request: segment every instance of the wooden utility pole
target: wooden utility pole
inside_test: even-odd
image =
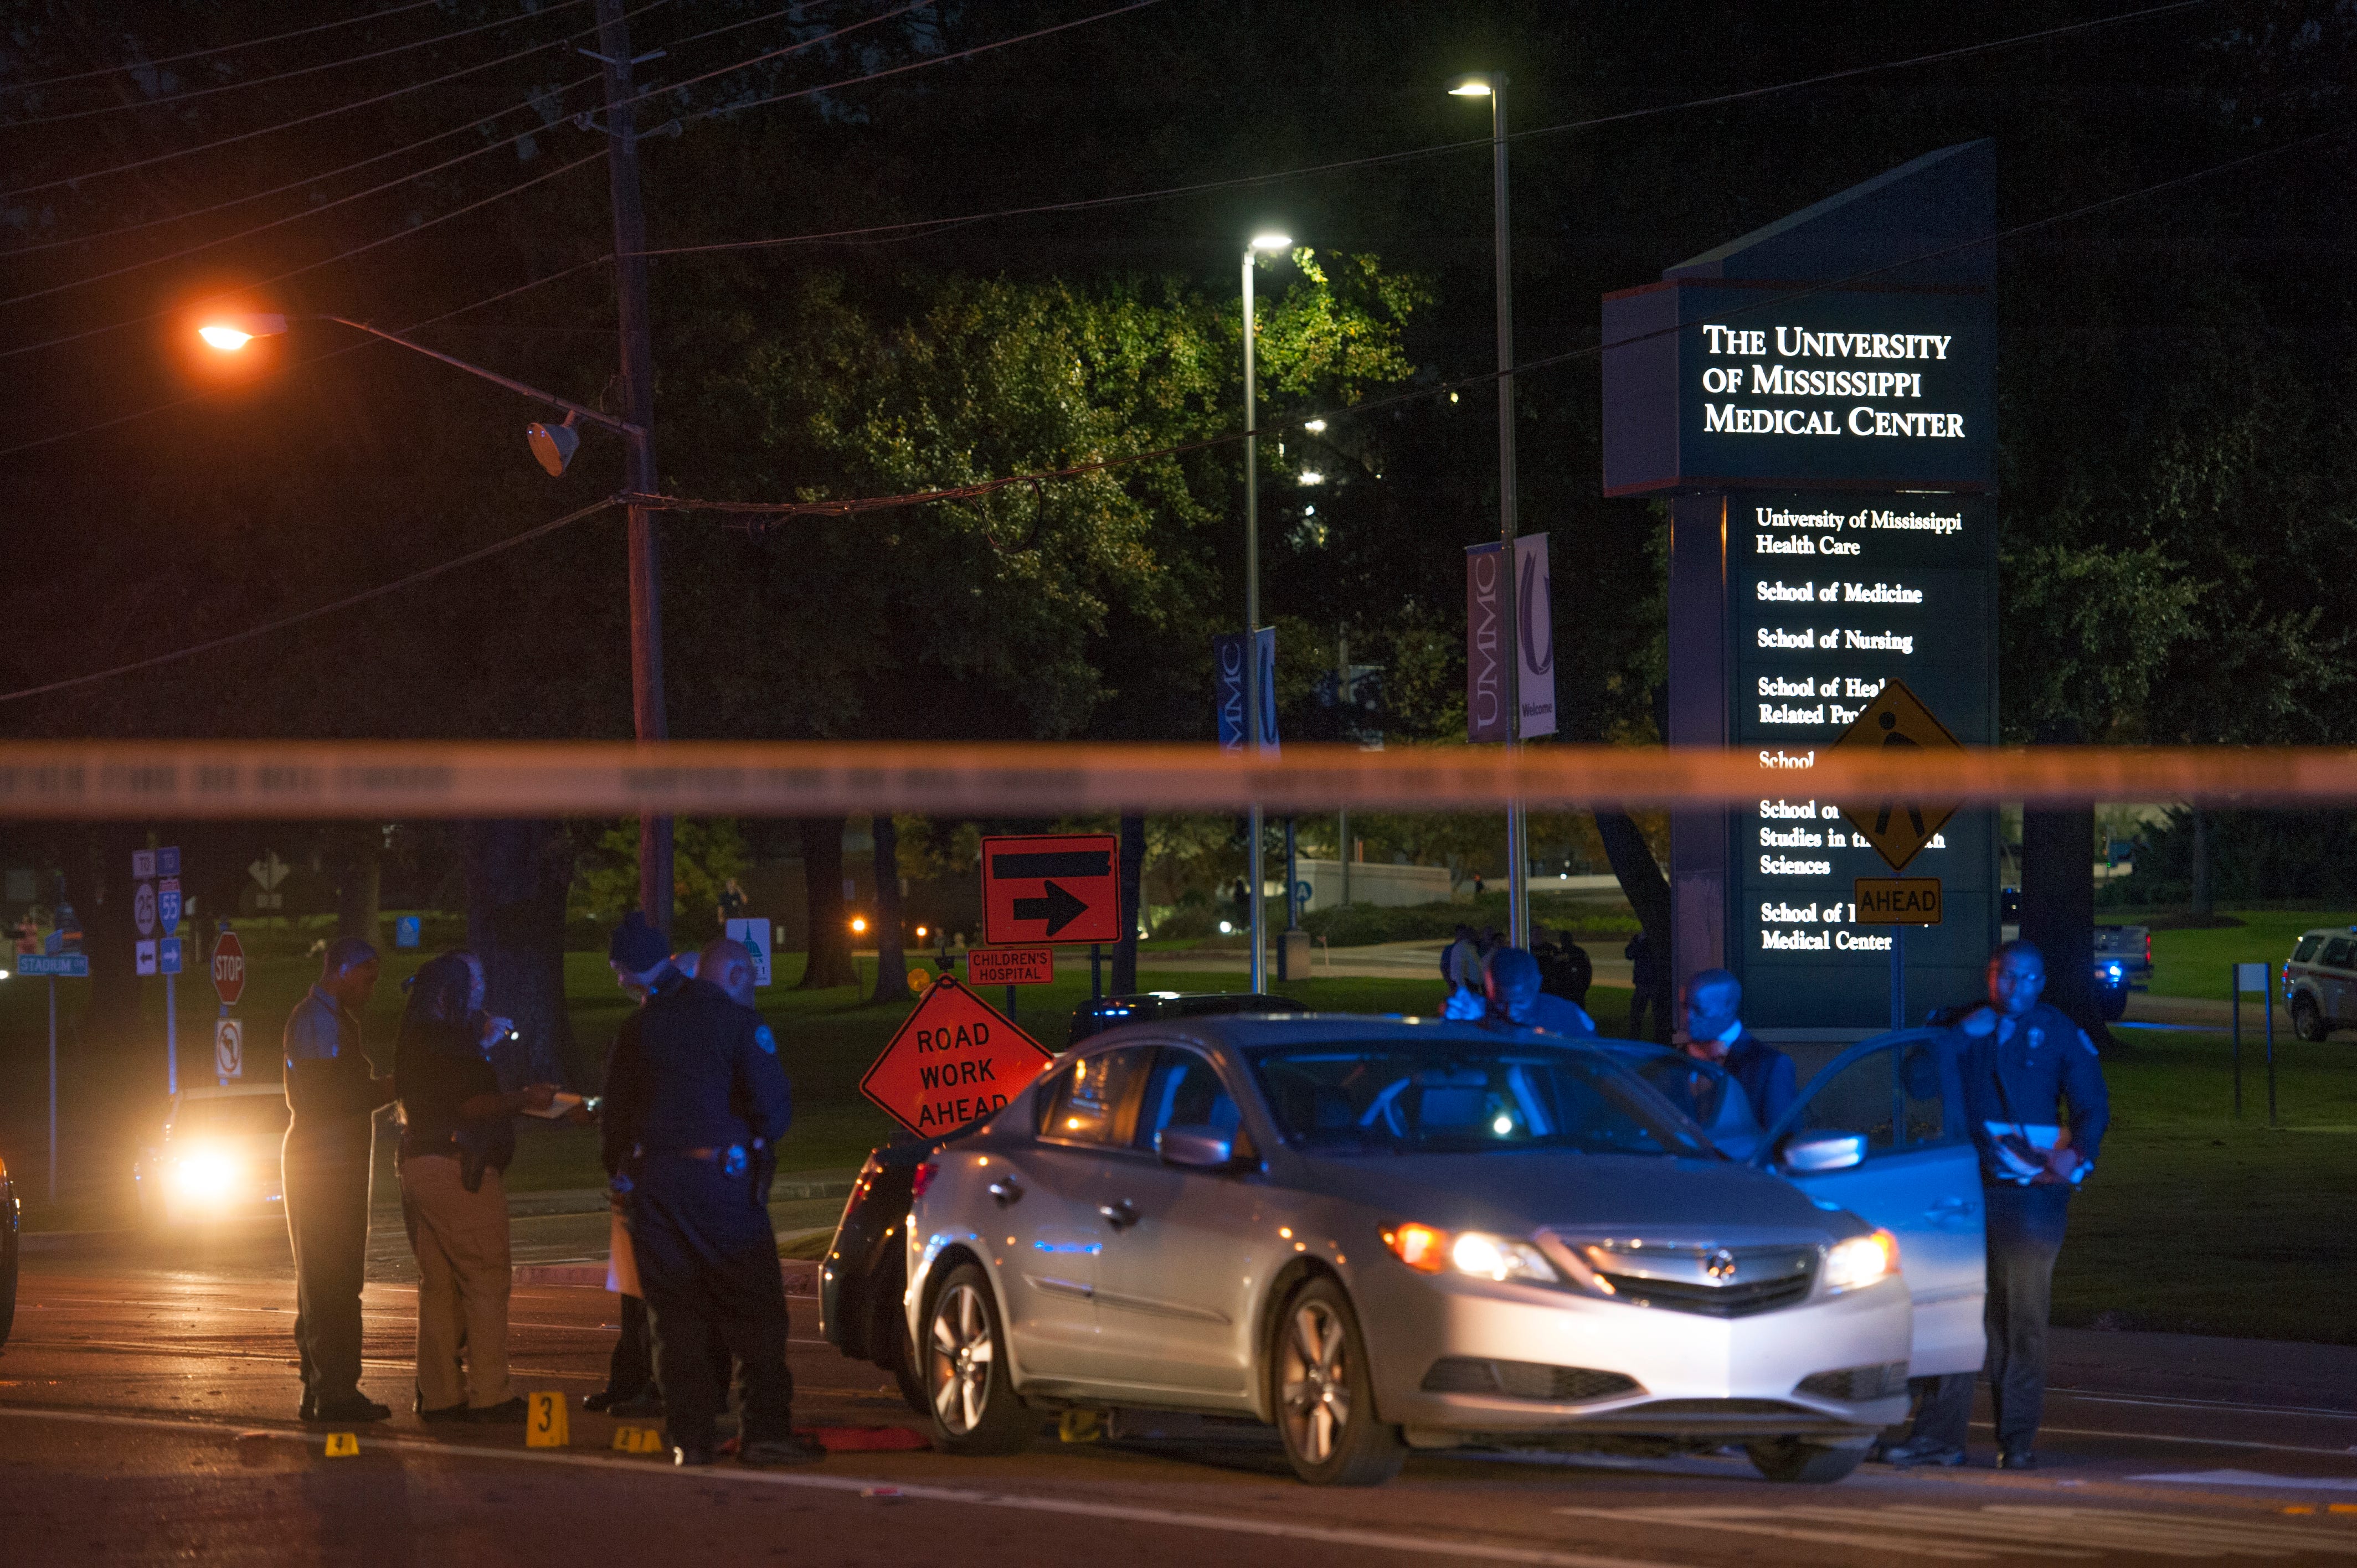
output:
[[[626,433],[628,489],[636,495],[658,489],[653,442],[652,374],[647,262],[631,98],[633,60],[621,0],[596,0],[600,58],[604,70],[619,317],[623,416],[634,429]],[[642,744],[667,737],[662,655],[660,557],[654,512],[634,503],[628,510],[629,581],[635,735]],[[666,817],[642,814],[640,824],[640,897],[649,919],[668,937],[673,920],[673,822]]]

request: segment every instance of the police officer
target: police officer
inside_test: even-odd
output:
[[[1502,946],[1489,955],[1482,971],[1487,1017],[1493,1022],[1544,1030],[1567,1036],[1587,1037],[1598,1034],[1592,1019],[1577,1003],[1543,991],[1539,961],[1530,950]]]
[[[1997,949],[1987,968],[1988,1002],[1954,1024],[1943,1046],[1955,1063],[1969,1132],[1980,1152],[1986,1214],[1986,1374],[1991,1383],[1999,1468],[2034,1468],[2034,1439],[2042,1413],[2051,1274],[2063,1236],[2069,1198],[2092,1172],[2109,1118],[2107,1092],[2094,1047],[2084,1032],[2040,999],[2046,979],[2042,953],[2029,941],[2016,940]],[[1963,1465],[1974,1381],[1968,1372],[1927,1380],[1910,1438],[1881,1455],[1897,1466]]]
[[[715,1424],[724,1396],[712,1363],[716,1339],[737,1362],[742,1403],[739,1462],[751,1465],[807,1462],[824,1456],[823,1449],[796,1436],[791,1423],[791,1378],[786,1364],[787,1311],[772,1226],[757,1187],[760,1160],[791,1121],[790,1092],[769,1026],[715,987],[682,974],[659,934],[634,910],[615,932],[608,956],[619,977],[647,991],[646,1004],[623,1023],[609,1060],[603,1123],[605,1151],[621,1193],[655,1342],[655,1359],[674,1464],[698,1466],[715,1462]]]
[[[284,1082],[291,1116],[282,1152],[282,1189],[296,1275],[297,1306],[295,1328],[304,1387],[299,1414],[304,1421],[371,1422],[388,1418],[389,1407],[363,1397],[357,1386],[361,1366],[361,1301],[369,1216],[374,1112],[395,1098],[393,1079],[376,1076],[361,1048],[359,1013],[379,980],[379,957],[367,941],[341,937],[326,947],[321,977],[290,1015],[284,1036]]]
[[[1756,1122],[1763,1131],[1773,1126],[1796,1099],[1796,1071],[1790,1057],[1756,1037],[1741,1021],[1742,990],[1738,979],[1724,968],[1699,972],[1686,982],[1681,996],[1682,1025],[1688,1056],[1719,1065],[1746,1095]]]

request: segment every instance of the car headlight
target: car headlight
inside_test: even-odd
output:
[[[1384,1243],[1411,1268],[1428,1274],[1452,1271],[1500,1282],[1515,1281],[1550,1284],[1559,1283],[1559,1274],[1535,1246],[1527,1241],[1479,1231],[1448,1231],[1411,1222],[1388,1229],[1383,1233]]]
[[[234,1163],[227,1155],[215,1151],[198,1151],[183,1156],[178,1161],[175,1171],[175,1184],[182,1195],[194,1198],[218,1199],[227,1197],[236,1186],[238,1173]]]
[[[1841,1292],[1872,1284],[1900,1272],[1899,1244],[1889,1230],[1878,1230],[1869,1234],[1849,1238],[1835,1244],[1825,1255],[1823,1275],[1828,1292]]]

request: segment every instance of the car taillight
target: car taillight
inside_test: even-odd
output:
[[[927,1160],[917,1165],[912,1172],[912,1197],[922,1197],[940,1168],[934,1161]]]

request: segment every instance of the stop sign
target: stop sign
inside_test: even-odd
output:
[[[223,1006],[234,1006],[242,995],[246,981],[245,960],[240,938],[234,931],[224,931],[219,937],[211,957],[211,976]]]

